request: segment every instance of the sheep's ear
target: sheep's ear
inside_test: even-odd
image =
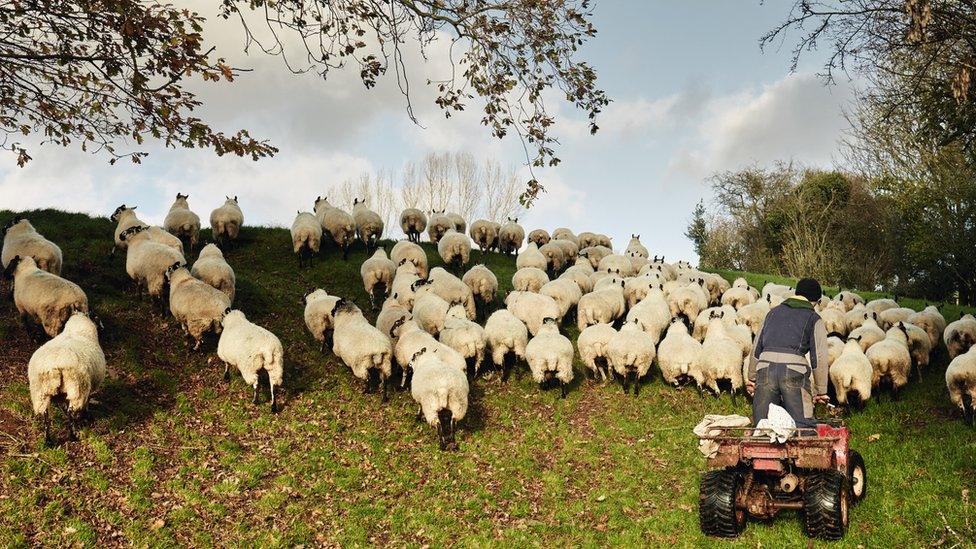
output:
[[[229,307],[227,307],[224,311],[224,316],[225,316],[231,312],[233,310]]]
[[[238,202],[238,197],[239,196],[235,195],[233,200],[234,200],[235,203]]]

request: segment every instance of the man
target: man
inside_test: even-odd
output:
[[[746,390],[753,395],[753,419],[755,423],[767,417],[769,404],[777,404],[788,411],[799,428],[814,427],[816,423],[812,416],[815,402],[827,402],[828,364],[828,349],[825,325],[812,305],[822,297],[822,287],[815,279],[806,278],[797,282],[796,295],[770,310],[756,339],[750,362]],[[804,356],[809,352],[809,363]]]

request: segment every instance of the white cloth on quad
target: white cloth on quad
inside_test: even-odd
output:
[[[747,427],[751,425],[751,419],[747,417],[739,415],[729,415],[707,414],[703,419],[692,431],[699,437],[722,435],[721,428],[736,427]],[[718,454],[719,443],[713,440],[699,438],[699,450],[705,457],[710,458]]]
[[[783,407],[770,403],[768,409],[767,417],[759,421],[756,426],[756,435],[769,435],[770,442],[783,443],[795,433],[796,429],[796,423],[792,416]]]

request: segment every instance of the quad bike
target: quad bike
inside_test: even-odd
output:
[[[700,529],[707,535],[730,538],[737,537],[745,528],[747,515],[762,519],[771,519],[782,509],[801,511],[808,537],[830,540],[842,539],[847,529],[849,506],[865,498],[867,487],[866,469],[862,456],[848,447],[849,431],[841,420],[818,420],[826,422],[809,429],[799,429],[784,443],[770,442],[769,435],[756,433],[752,427],[721,428],[718,435],[701,438],[718,442],[718,453],[707,460],[709,469],[703,474],[700,482],[699,511]]]

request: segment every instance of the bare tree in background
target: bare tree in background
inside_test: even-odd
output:
[[[513,167],[505,168],[499,162],[492,160],[486,160],[482,169],[483,199],[482,204],[481,217],[494,221],[501,222],[510,217],[518,217],[525,209],[519,201],[519,196],[522,190],[520,180],[517,172]]]
[[[332,198],[331,203],[335,206],[351,212],[353,205],[354,199],[365,199],[367,206],[378,214],[383,220],[386,227],[390,228],[392,223],[398,226],[399,214],[398,206],[399,202],[395,196],[395,190],[392,183],[392,174],[381,171],[375,174],[364,172],[358,178],[346,180],[330,189],[328,195]]]

